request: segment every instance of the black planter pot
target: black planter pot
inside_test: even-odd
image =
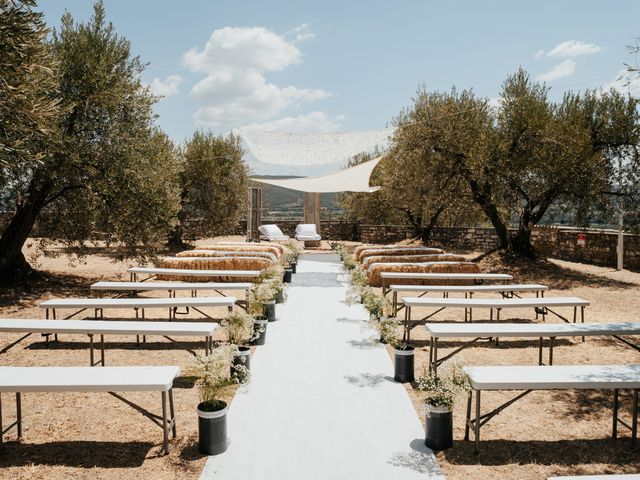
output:
[[[285,283],[291,283],[292,279],[292,272],[291,268],[285,268],[284,272],[283,281]]]
[[[275,302],[277,304],[283,304],[284,302],[284,292],[285,291],[281,290],[277,292]]]
[[[210,412],[201,410],[202,404],[198,405],[198,421],[199,443],[199,451],[206,455],[216,455],[225,452],[227,448],[227,404],[223,401],[224,407],[219,410]]]
[[[296,274],[297,272],[297,262],[293,263],[291,263],[290,266],[291,269],[293,274]]]
[[[394,362],[394,379],[396,382],[405,383],[414,381],[414,359],[415,347],[409,345],[399,349],[395,349]]]
[[[271,301],[263,304],[265,313],[265,315],[270,323],[276,320],[276,303],[275,301]]]
[[[266,341],[266,332],[268,321],[266,317],[259,317],[254,320],[253,329],[255,338],[258,330],[262,330],[252,342],[253,345],[264,345]]]
[[[425,445],[433,450],[444,450],[453,446],[453,432],[452,411],[433,411],[427,406],[425,429]]]
[[[231,367],[231,376],[236,375],[239,379],[241,383],[245,383],[248,379],[248,376],[250,368],[250,347],[241,346],[238,347],[239,353],[234,356]],[[244,369],[240,369],[239,367],[244,367]]]

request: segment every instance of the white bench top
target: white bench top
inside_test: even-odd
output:
[[[411,272],[381,272],[380,274],[381,278],[388,279],[429,279],[452,280],[512,280],[513,276],[509,274],[483,273],[433,273]]]
[[[130,282],[100,281],[91,285],[91,290],[132,291],[174,290],[249,290],[254,286],[250,283],[233,283],[211,282]]]
[[[176,322],[122,321],[84,320],[52,320],[30,319],[0,319],[0,332],[49,333],[129,335],[133,334],[156,335],[191,336],[211,336],[218,327],[218,323],[206,322]]]
[[[640,322],[623,322],[619,323],[538,323],[533,324],[529,323],[433,323],[424,325],[430,336],[441,338],[454,338],[488,336],[511,337],[532,337],[575,336],[624,335],[640,335]]]
[[[587,306],[591,303],[578,297],[561,297],[527,298],[498,298],[494,299],[484,298],[475,298],[471,299],[457,298],[438,298],[416,297],[405,297],[403,301],[405,305],[413,307],[448,307],[471,308],[532,308],[536,307]]]
[[[170,275],[193,276],[218,276],[237,277],[254,278],[260,276],[260,271],[254,270],[204,270],[186,269],[166,268],[144,267],[130,267],[127,272],[154,275]]]
[[[232,307],[236,301],[236,297],[179,297],[175,298],[64,298],[47,300],[39,304],[39,308],[153,308],[176,307],[190,307],[219,306]]]
[[[572,388],[579,389],[640,388],[640,365],[574,365],[572,366],[481,366],[463,367],[464,371],[468,374],[473,388],[483,390],[525,390],[568,389]]]
[[[547,286],[539,284],[506,284],[502,285],[432,285],[391,285],[389,290],[401,292],[455,292],[463,293],[488,292],[514,292],[537,291],[546,291],[549,289]]]
[[[0,392],[54,392],[65,391],[69,392],[124,391],[167,391],[172,388],[173,381],[180,374],[180,368],[176,366],[137,366],[115,367],[22,367],[2,366],[0,370]]]

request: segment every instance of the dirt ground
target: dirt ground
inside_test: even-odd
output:
[[[482,427],[480,454],[474,455],[472,442],[463,442],[466,398],[459,399],[454,408],[454,448],[436,454],[441,466],[448,479],[543,479],[549,476],[640,472],[640,445],[634,450],[629,443],[630,431],[620,427],[618,431],[621,439],[614,441],[610,438],[612,418],[612,391],[568,390],[564,391],[535,391],[510,406]],[[586,309],[585,322],[640,321],[640,274],[556,260],[541,265],[523,262],[513,265],[504,263],[493,255],[481,261],[481,271],[512,273],[515,283],[541,283],[551,287],[546,296],[576,296],[589,300],[592,305]],[[640,353],[618,341],[602,337],[588,337],[584,344],[577,338],[558,338],[554,352],[554,365],[587,364],[640,364]],[[464,365],[537,365],[538,340],[501,339],[498,347],[488,342],[478,343],[460,352],[449,361]],[[416,327],[411,334],[412,343],[416,346],[416,374],[420,374],[428,365],[428,336],[423,327]],[[484,392],[481,412],[487,412],[515,396],[518,392]],[[500,321],[533,322],[536,314],[522,310],[503,310]],[[424,395],[407,384],[407,389],[423,424],[425,415],[423,404]],[[463,321],[463,310],[449,309],[435,315],[434,321]],[[462,345],[462,341],[439,342],[439,359]],[[631,401],[627,393],[621,412],[624,420],[630,421]],[[430,313],[427,309],[418,309],[411,315],[414,319]],[[474,322],[489,316],[488,312],[474,312]],[[549,314],[547,322],[562,322]],[[571,311],[557,311],[570,317]]]
[[[23,440],[16,443],[15,430],[7,433],[0,451],[0,478],[10,479],[185,479],[198,478],[206,459],[197,452],[197,392],[186,369],[192,361],[191,352],[203,349],[203,342],[190,339],[176,343],[154,336],[138,347],[132,337],[106,337],[107,365],[178,365],[184,370],[175,385],[178,438],[171,441],[172,454],[160,456],[162,431],[120,399],[105,393],[33,393],[23,395]],[[454,410],[454,448],[436,455],[448,478],[542,479],[552,475],[640,472],[640,452],[629,447],[629,431],[619,430],[623,438],[615,443],[609,439],[611,424],[611,393],[596,391],[563,391],[559,392],[534,392],[510,407],[483,427],[480,456],[474,456],[471,444],[463,442],[464,400],[459,401]],[[637,321],[640,308],[640,274],[553,260],[542,267],[525,263],[506,266],[491,256],[481,262],[483,271],[509,271],[517,282],[539,282],[551,287],[549,294],[576,295],[591,301],[585,321]],[[6,318],[44,318],[37,304],[47,298],[89,295],[88,285],[99,280],[127,280],[126,268],[137,263],[115,261],[113,251],[99,248],[80,261],[74,260],[59,247],[57,257],[46,256],[29,247],[26,252],[44,274],[42,279],[26,287],[0,290],[0,316]],[[47,343],[37,334],[0,353],[0,365],[88,365],[88,339],[82,336],[63,335],[58,343]],[[558,340],[554,358],[556,364],[640,363],[640,353],[616,341],[592,337],[582,344],[578,339]],[[498,347],[483,342],[463,351],[453,359],[460,364],[513,364],[534,365],[537,360],[536,341],[503,340]],[[121,396],[156,414],[160,408],[160,394],[130,392]],[[417,346],[417,372],[426,365],[429,341],[420,326],[411,332]],[[2,413],[5,426],[16,418],[13,395],[2,395]],[[483,412],[510,398],[510,393],[490,392],[483,397]],[[422,394],[407,386],[419,417],[424,421]],[[518,315],[517,321],[533,321],[533,316],[517,310],[503,312],[504,321]],[[435,320],[460,320],[463,311],[452,310],[439,313]],[[0,349],[12,344],[20,335],[0,334]],[[460,345],[458,341],[442,343],[442,355]],[[164,321],[167,312],[158,310],[157,318]],[[627,399],[623,411],[627,414],[630,407]],[[330,247],[323,241],[322,251]],[[104,312],[122,316],[126,313]],[[196,321],[198,315],[187,316]]]

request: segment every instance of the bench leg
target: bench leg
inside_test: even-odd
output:
[[[102,333],[100,336],[100,340],[101,358],[101,365],[104,366],[105,366],[105,351],[104,340],[104,336]]]
[[[474,454],[479,454],[480,430],[480,411],[481,391],[477,389],[476,394],[475,416],[476,416],[474,428],[475,428],[475,437],[474,441],[475,445],[474,450]]]
[[[162,401],[162,417],[163,427],[162,425],[163,431],[163,454],[169,454],[168,432],[167,409],[167,395],[165,391],[161,391]]]
[[[635,446],[637,442],[638,426],[638,418],[639,398],[639,394],[640,390],[635,388],[633,392],[632,411],[632,426],[631,430],[632,438],[631,436],[632,444]]]
[[[169,389],[169,402],[172,430],[172,437],[175,438],[177,437],[177,430],[175,416],[174,404],[173,393],[173,389]]]
[[[17,430],[18,439],[22,439],[22,418],[21,397],[21,393],[17,391],[16,396],[16,400]]]
[[[469,440],[469,434],[471,417],[472,399],[472,391],[469,391],[467,397],[467,407],[466,411],[465,430],[464,440],[467,441]]]
[[[619,408],[619,389],[614,389],[613,394],[613,411],[612,434],[612,438],[616,439],[617,437],[618,410]]]

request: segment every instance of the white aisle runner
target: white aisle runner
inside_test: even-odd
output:
[[[435,457],[424,445],[423,429],[404,387],[394,382],[392,362],[384,348],[373,337],[373,332],[366,328],[366,313],[361,305],[349,306],[345,304],[347,279],[340,275],[338,260],[335,255],[307,255],[299,264],[285,304],[277,306],[277,321],[268,325],[266,346],[260,346],[251,360],[252,379],[247,388],[235,397],[228,415],[229,448],[224,454],[208,458],[201,480],[329,480],[382,479],[387,480],[443,478]]]

